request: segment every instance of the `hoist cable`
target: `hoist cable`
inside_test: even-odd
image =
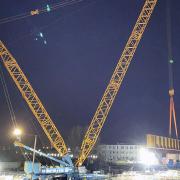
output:
[[[66,6],[72,5],[78,3],[82,1],[85,1],[83,0],[68,0],[70,1],[65,1],[58,3],[50,5],[49,4],[49,8],[50,8],[48,12],[47,7],[46,8],[31,10],[33,11],[22,13],[17,15],[4,18],[0,19],[0,24],[8,23],[11,22],[22,19],[32,16],[34,16],[39,15],[44,13],[48,13],[50,12]]]
[[[17,126],[16,118],[14,110],[12,104],[9,93],[5,79],[3,71],[1,65],[0,67],[0,78],[2,83],[3,89],[5,96],[9,111],[12,123],[14,128]]]
[[[168,61],[169,79],[169,93],[170,99],[169,116],[169,135],[171,138],[172,134],[172,117],[174,121],[174,123],[176,138],[178,138],[178,130],[176,120],[176,115],[175,111],[174,98],[173,99],[174,94],[173,77],[173,66],[174,60],[173,62],[172,47],[172,38],[171,21],[171,16],[170,5],[169,0],[166,0],[166,31],[167,39],[168,57]]]
[[[167,41],[168,55],[168,64],[169,68],[168,66],[169,70],[169,88],[172,89],[173,89],[173,71],[172,66],[173,62],[172,51],[172,37],[171,22],[171,16],[170,5],[169,0],[167,0],[166,3],[167,3],[166,6],[167,6],[166,9],[166,17],[167,19],[166,26],[167,24],[166,28],[167,32],[166,33],[167,37]]]

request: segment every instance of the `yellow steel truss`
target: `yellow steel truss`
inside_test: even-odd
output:
[[[117,65],[109,83],[102,98],[93,118],[83,141],[80,154],[76,164],[78,166],[82,165],[82,164],[87,157],[94,146],[96,142],[104,123],[112,105],[118,91],[120,87],[127,70],[134,54],[148,22],[154,8],[156,4],[157,0],[146,0],[142,10],[139,16],[132,32],[126,45]]]
[[[22,95],[25,100],[29,106],[31,110],[40,124],[48,138],[54,147],[60,154],[62,156],[66,154],[67,154],[67,149],[63,139],[52,120],[51,119],[40,100],[30,84],[28,80],[23,72],[17,63],[15,59],[6,48],[2,42],[0,40],[0,56],[4,64],[10,75],[13,79],[15,83]]]

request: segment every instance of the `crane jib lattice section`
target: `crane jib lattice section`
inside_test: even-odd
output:
[[[60,154],[62,156],[66,154],[67,154],[67,149],[63,139],[44,107],[36,94],[33,89],[23,72],[19,66],[16,61],[0,40],[0,56],[2,60],[3,63],[8,71],[10,75],[13,79],[15,83],[22,95],[25,100],[29,106],[31,110],[40,124],[48,138],[54,147]]]
[[[89,127],[82,144],[80,154],[76,164],[78,166],[82,165],[82,164],[89,154],[96,142],[107,116],[111,107],[125,75],[133,56],[141,38],[154,8],[157,2],[157,0],[146,0],[142,10],[140,14],[132,32],[126,45],[117,65],[109,83],[102,98]]]

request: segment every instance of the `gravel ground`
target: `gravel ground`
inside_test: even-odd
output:
[[[157,172],[153,174],[145,174],[134,172],[130,172],[124,173],[120,175],[118,175],[115,177],[110,178],[113,180],[180,180],[180,171],[172,170],[167,170],[169,171],[165,171]]]

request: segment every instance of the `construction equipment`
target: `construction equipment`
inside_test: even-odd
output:
[[[40,154],[39,155],[47,158],[58,163],[60,163],[58,164],[64,167],[68,167],[69,165],[69,164],[65,162],[55,158],[51,156],[37,150],[27,146],[21,143],[22,142],[15,141],[14,144],[15,146],[20,147],[33,152],[35,151],[36,154]]]
[[[59,166],[51,167],[43,166],[39,163],[34,163],[30,161],[26,161],[24,167],[24,171],[26,172],[27,176],[33,174],[33,178],[31,179],[47,179],[50,174],[53,175],[58,175],[67,177],[67,179],[91,179],[89,180],[96,179],[103,179],[107,178],[107,176],[103,174],[101,174],[87,173],[87,169],[84,167],[70,167],[69,164],[64,162],[40,151],[36,150],[21,143],[21,142],[16,141],[15,140],[14,145],[25,149],[34,153],[34,152],[40,156],[42,156],[55,162],[59,164]]]
[[[72,165],[72,163],[69,157],[68,158],[68,153],[67,148],[62,137],[43,105],[35,92],[32,87],[28,80],[16,61],[0,40],[0,55],[3,63],[21,93],[23,98],[24,98],[32,112],[40,124],[48,138],[51,143],[61,156],[62,156],[68,160],[70,165]]]
[[[102,98],[93,118],[86,134],[85,135],[81,148],[81,151],[78,159],[76,163],[77,166],[83,165],[82,164],[87,157],[94,146],[97,140],[108,114],[113,103],[115,98],[124,78],[129,66],[137,47],[140,41],[147,24],[154,8],[157,2],[157,0],[146,0],[146,1],[136,23],[127,43],[125,47],[117,65],[109,83]]]
[[[169,96],[170,100],[169,113],[169,135],[171,138],[172,134],[172,117],[174,121],[175,132],[177,140],[178,138],[178,130],[176,120],[176,116],[174,100],[174,96],[175,90],[174,92],[173,77],[173,66],[174,60],[173,62],[172,47],[172,41],[171,24],[171,18],[170,5],[168,0],[167,1],[167,33],[167,37],[168,53],[168,58],[169,74]]]
[[[81,147],[81,151],[78,159],[75,166],[81,166],[84,161],[88,156],[95,144],[112,105],[126,73],[134,54],[143,34],[154,8],[158,0],[146,0],[142,10],[131,34],[117,65],[110,81],[94,116],[86,134]],[[55,148],[60,154],[61,156],[69,158],[67,154],[67,149],[63,139],[51,119],[34,90],[33,89],[26,77],[17,63],[15,59],[6,48],[2,42],[0,42],[0,56],[5,66],[28,105],[40,124],[50,141]],[[69,167],[73,163],[69,160]]]

